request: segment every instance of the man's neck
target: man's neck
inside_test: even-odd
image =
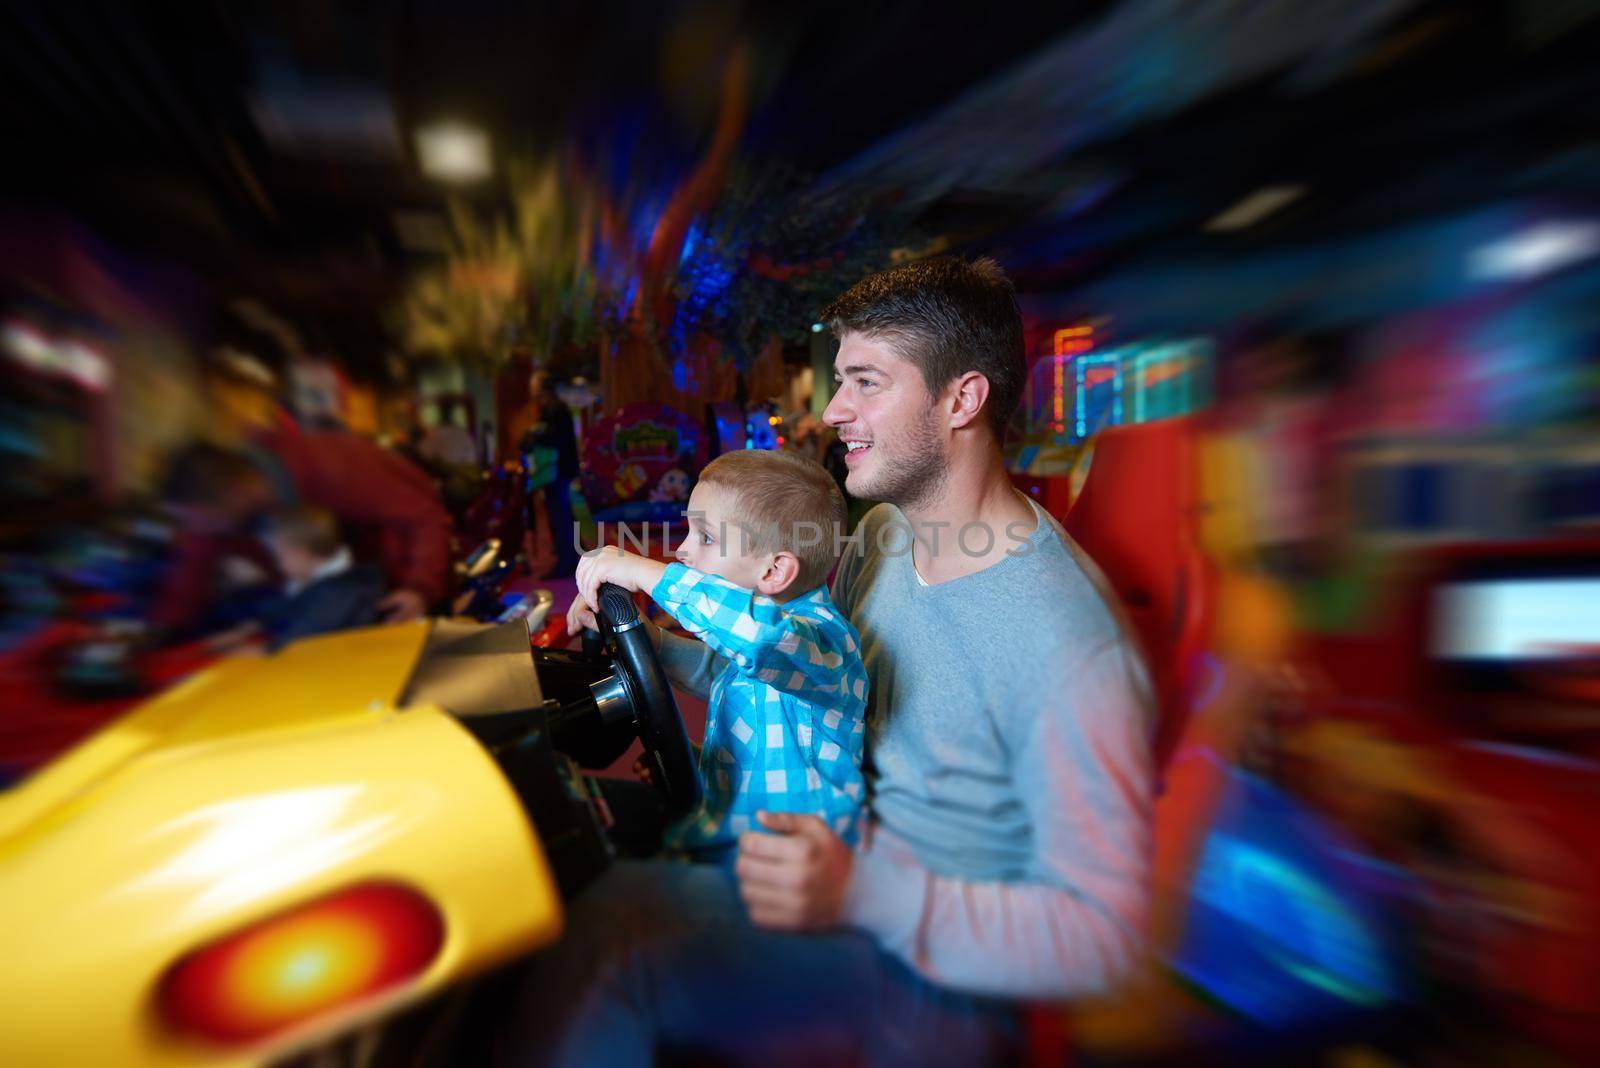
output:
[[[937,497],[901,508],[914,533],[913,562],[919,575],[931,585],[985,570],[1002,559],[1032,534],[1038,522],[1028,501],[1013,488],[998,450],[981,450],[983,455],[953,462]]]

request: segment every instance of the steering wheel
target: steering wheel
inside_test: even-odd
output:
[[[607,583],[600,585],[598,619],[602,633],[612,647],[616,679],[632,712],[635,727],[652,771],[651,780],[663,796],[671,816],[680,816],[691,811],[701,803],[702,790],[692,751],[672,690],[631,594],[616,585]]]

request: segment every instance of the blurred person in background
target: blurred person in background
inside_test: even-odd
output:
[[[375,564],[357,563],[344,541],[337,518],[328,510],[307,505],[276,509],[266,518],[264,539],[285,581],[284,599],[264,622],[273,650],[300,638],[376,623],[379,603],[384,599],[384,582]]]
[[[465,511],[483,491],[484,469],[477,443],[469,431],[452,421],[446,421],[429,428],[420,438],[409,458],[436,480],[445,503],[457,516]]]
[[[418,618],[449,593],[452,526],[429,476],[401,457],[344,428],[301,429],[276,402],[269,374],[240,373],[238,354],[271,342],[246,330],[223,345],[209,382],[218,423],[212,435],[226,444],[201,443],[180,451],[168,470],[165,498],[181,526],[170,569],[153,611],[151,622],[168,634],[187,631],[237,615],[216,602],[218,568],[230,555],[265,565],[264,576],[277,570],[257,539],[261,518],[275,506],[301,502],[327,509],[343,524],[357,558],[378,563],[388,591],[380,607],[384,618],[395,621]],[[252,358],[253,367],[265,369],[265,361]]]
[[[275,651],[298,639],[369,625],[378,620],[378,606],[384,596],[383,580],[375,564],[355,562],[349,547],[344,543],[337,519],[328,510],[304,504],[275,508],[263,518],[263,539],[283,580],[281,597],[268,604],[259,618],[226,635],[214,644],[226,649],[258,636],[266,638],[268,650]]]
[[[569,487],[579,471],[578,446],[571,413],[557,395],[547,370],[539,368],[529,378],[529,399],[515,418],[512,437],[527,462],[530,494],[529,530],[537,529],[532,493],[542,489],[556,563],[547,578],[565,577],[574,573],[578,560]]]

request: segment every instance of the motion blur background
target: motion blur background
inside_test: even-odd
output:
[[[1596,0],[1162,0],[1043,4],[435,3],[10,4],[0,20],[0,769],[16,781],[135,700],[217,653],[205,622],[151,627],[179,526],[173,459],[196,445],[249,445],[264,421],[367,438],[425,471],[450,518],[456,560],[493,533],[514,565],[507,589],[562,566],[564,508],[594,537],[594,519],[674,518],[697,467],[725,447],[802,448],[828,460],[832,345],[814,317],[827,300],[869,272],[930,254],[993,255],[1018,285],[1031,377],[1006,450],[1018,484],[1063,517],[1085,499],[1172,497],[1180,527],[1124,526],[1166,570],[1131,595],[1164,686],[1166,789],[1157,811],[1162,902],[1149,972],[1116,1004],[1041,1011],[1040,1054],[1111,1062],[1216,1059],[1346,1063],[1584,1063],[1600,1056],[1600,25]],[[552,408],[578,441],[578,468],[546,476],[523,431]],[[1097,445],[1145,425],[1180,457],[1181,471],[1135,459],[1095,472]]]

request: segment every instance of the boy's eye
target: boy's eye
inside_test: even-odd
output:
[[[701,537],[702,545],[708,546],[714,543],[711,535],[707,532],[702,532]]]

